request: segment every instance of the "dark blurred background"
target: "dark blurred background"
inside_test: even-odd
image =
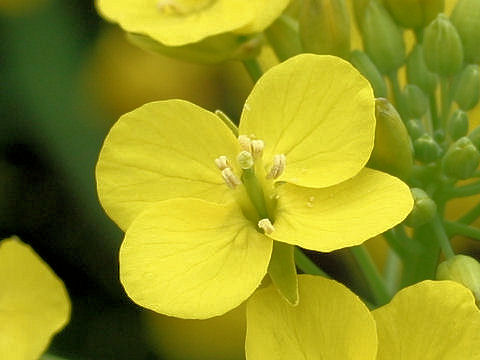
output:
[[[65,282],[73,304],[72,320],[65,330],[55,338],[48,352],[73,360],[99,359],[238,360],[243,359],[244,311],[241,307],[222,317],[204,321],[178,320],[150,313],[136,306],[126,297],[118,280],[118,251],[123,234],[105,215],[98,202],[95,189],[94,168],[103,139],[117,117],[149,101],[172,98],[180,98],[192,101],[210,110],[221,109],[237,120],[245,98],[253,85],[240,64],[234,63],[212,66],[190,64],[147,53],[129,44],[117,28],[102,21],[96,14],[92,0],[0,0],[0,222],[0,239],[15,235],[32,246]],[[335,267],[336,260],[321,259],[323,267],[331,273]]]

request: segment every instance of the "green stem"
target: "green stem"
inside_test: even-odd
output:
[[[476,219],[480,217],[480,202],[463,216],[457,220],[457,222],[465,224],[469,224],[473,223]]]
[[[450,236],[457,235],[461,235],[472,238],[476,240],[480,240],[480,229],[464,224],[463,224],[456,222],[445,221],[445,228],[447,232]]]
[[[390,247],[398,256],[402,257],[402,258],[407,256],[407,251],[405,245],[397,236],[393,229],[391,229],[386,232],[383,235]]]
[[[377,305],[382,306],[390,301],[390,296],[388,290],[384,281],[378,269],[367,250],[363,245],[360,245],[349,248],[352,254],[359,265],[365,277],[372,292],[372,294]]]
[[[254,83],[256,83],[260,78],[263,74],[263,71],[259,62],[258,62],[257,58],[250,58],[252,59],[247,59],[242,61],[244,65],[244,66]]]
[[[433,131],[434,129],[438,129],[440,127],[440,123],[438,115],[437,104],[436,97],[434,93],[429,95],[430,112],[431,118],[431,128],[428,129],[431,135],[433,136]]]
[[[331,277],[321,269],[299,248],[295,247],[294,254],[295,262],[297,266],[303,273],[307,274],[323,276],[324,277],[329,278]]]
[[[406,108],[404,102],[402,91],[401,91],[398,79],[398,74],[396,70],[388,75],[388,77],[390,81],[393,93],[393,97],[395,102],[395,104],[403,120],[406,121]]]
[[[456,255],[455,254],[451,246],[450,241],[448,237],[441,219],[437,214],[433,220],[431,226],[438,242],[441,248],[443,253],[448,260]]]
[[[396,294],[400,281],[400,276],[402,268],[402,261],[396,252],[391,248],[388,253],[385,267],[384,272],[385,283],[390,294]]]
[[[442,125],[444,129],[446,129],[447,123],[449,116],[451,106],[450,89],[449,79],[445,77],[441,77],[440,79],[441,91],[442,111],[441,116],[441,125]]]
[[[454,188],[444,194],[448,198],[462,197],[466,197],[479,194],[480,192],[480,181],[477,181],[477,182],[467,185],[459,187]]]

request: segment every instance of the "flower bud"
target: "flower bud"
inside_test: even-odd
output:
[[[376,99],[376,119],[375,142],[368,166],[384,171],[403,179],[408,179],[410,175],[413,165],[413,159],[412,148],[407,130],[394,106],[384,98]]]
[[[280,61],[284,61],[291,57],[303,52],[298,30],[298,25],[297,21],[289,16],[279,16],[276,21],[264,32],[268,41],[272,46],[276,56]]]
[[[420,118],[427,112],[428,106],[428,100],[422,90],[417,86],[412,84],[408,84],[404,89],[403,94],[407,108],[409,114],[411,118]]]
[[[242,36],[230,33],[209,37],[199,42],[181,46],[166,46],[145,35],[128,33],[128,40],[137,46],[147,51],[157,53],[187,61],[209,64],[219,63],[224,61],[233,59],[242,60],[254,57],[258,55],[263,45],[263,41],[261,37],[257,35],[251,36]]]
[[[412,140],[415,140],[421,136],[425,133],[425,130],[422,122],[418,119],[411,119],[406,122],[406,127],[410,136]]]
[[[412,211],[405,220],[405,224],[411,227],[418,227],[427,223],[431,221],[434,217],[436,213],[437,209],[436,203],[430,198],[426,192],[419,188],[412,188],[411,191],[414,201],[414,205]]]
[[[445,0],[385,0],[386,6],[396,21],[405,28],[413,28],[415,29],[424,27],[430,23],[437,15],[438,13],[443,12]]]
[[[471,110],[475,107],[479,100],[480,92],[480,75],[479,66],[475,64],[472,64],[465,67],[461,73],[458,80],[455,85],[455,89],[454,98],[457,103],[462,110],[467,111]]]
[[[463,47],[466,61],[469,63],[480,63],[480,1],[476,0],[458,0],[451,17],[452,23],[455,25],[462,40]]]
[[[424,35],[424,40],[423,44],[424,56],[427,67],[433,72],[443,76],[450,76],[459,72],[463,62],[463,51],[461,41],[458,32],[447,17],[443,14],[439,14],[435,20],[431,22],[425,30]]]
[[[347,58],[350,51],[350,19],[347,6],[345,0],[304,0],[302,4],[299,20],[299,28],[301,41],[304,49],[307,52],[319,54],[329,54],[345,58]]]
[[[456,110],[452,115],[449,120],[448,125],[448,131],[450,136],[454,141],[462,137],[467,135],[469,126],[468,115],[464,111],[460,110]]]
[[[468,134],[468,137],[477,149],[478,150],[480,151],[480,126],[478,126]]]
[[[366,8],[367,8],[369,4],[372,0],[350,0],[353,6],[353,11],[355,18],[356,22],[361,29],[362,25],[365,15]]]
[[[455,179],[467,179],[474,173],[480,163],[480,154],[472,142],[468,137],[462,137],[450,146],[443,159],[442,164],[444,173],[449,177]]]
[[[471,290],[476,300],[477,306],[480,304],[480,263],[472,257],[463,255],[455,255],[455,256],[439,264],[436,274],[436,280],[449,280],[457,282],[463,285]]]
[[[435,161],[440,157],[442,153],[442,149],[438,143],[428,134],[424,134],[418,138],[414,141],[414,145],[415,155],[417,159],[425,163],[429,163]]]
[[[409,55],[407,59],[407,78],[409,83],[417,85],[420,88],[427,94],[434,94],[437,84],[437,76],[428,69],[425,62],[423,51],[423,47],[420,45],[416,45]]]
[[[365,51],[376,65],[381,73],[386,74],[396,70],[403,65],[405,54],[405,46],[401,30],[391,17],[387,10],[378,2],[371,0],[364,11],[364,17],[361,26],[361,30],[363,37]]]
[[[350,61],[360,73],[368,79],[372,86],[376,97],[382,97],[386,98],[388,93],[386,83],[384,79],[375,65],[368,56],[368,55],[363,52],[358,50],[354,50],[350,56]]]

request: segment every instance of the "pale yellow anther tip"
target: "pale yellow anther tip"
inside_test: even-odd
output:
[[[250,137],[246,135],[242,135],[238,136],[238,141],[242,150],[245,151],[251,152],[251,145],[252,141]]]
[[[256,159],[261,158],[263,153],[264,147],[264,142],[261,140],[252,140],[251,143],[251,147],[253,158]]]
[[[263,230],[265,234],[272,234],[275,229],[273,225],[269,219],[267,218],[263,218],[265,219],[261,219],[258,223],[258,227]]]
[[[282,175],[285,169],[286,165],[286,156],[283,154],[274,155],[272,167],[267,175],[267,179],[276,179]]]
[[[221,174],[223,179],[229,188],[233,189],[237,187],[236,186],[240,185],[241,183],[240,179],[234,174],[231,168],[226,168],[222,170]]]
[[[231,168],[230,163],[227,157],[225,156],[220,156],[219,158],[215,159],[215,164],[219,170],[223,170],[227,168]]]

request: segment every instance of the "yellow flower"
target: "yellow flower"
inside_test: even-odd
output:
[[[389,304],[370,312],[357,296],[344,286],[332,280],[302,274],[299,278],[300,302],[297,307],[291,307],[280,298],[273,287],[260,290],[249,300],[247,307],[247,325],[246,352],[247,360],[317,359],[330,360],[344,359],[357,360],[441,360],[480,359],[480,312],[470,291],[461,285],[450,281],[425,281],[401,290]]]
[[[374,98],[368,82],[348,63],[336,57],[303,54],[271,68],[257,83],[245,104],[238,131],[238,140],[232,130],[214,114],[187,102],[176,100],[150,103],[125,115],[114,125],[106,139],[99,158],[96,171],[99,198],[107,213],[126,233],[120,252],[120,278],[129,296],[138,304],[158,312],[185,318],[205,318],[221,314],[237,306],[251,295],[266,274],[274,244],[289,244],[324,252],[359,244],[401,222],[412,208],[412,199],[408,187],[398,179],[382,172],[363,168],[370,155],[374,140]],[[293,303],[296,297],[294,288],[290,294]]]
[[[261,32],[267,27],[281,14],[288,4],[289,0],[175,0],[97,0],[97,8],[104,17],[119,24],[125,31],[146,35],[167,46],[178,46],[200,41],[211,36],[231,32],[242,34]]]
[[[70,302],[63,283],[29,246],[24,244],[16,236],[0,242],[0,359],[11,360],[36,360],[47,348],[53,335],[62,329],[68,321],[70,316]]]

